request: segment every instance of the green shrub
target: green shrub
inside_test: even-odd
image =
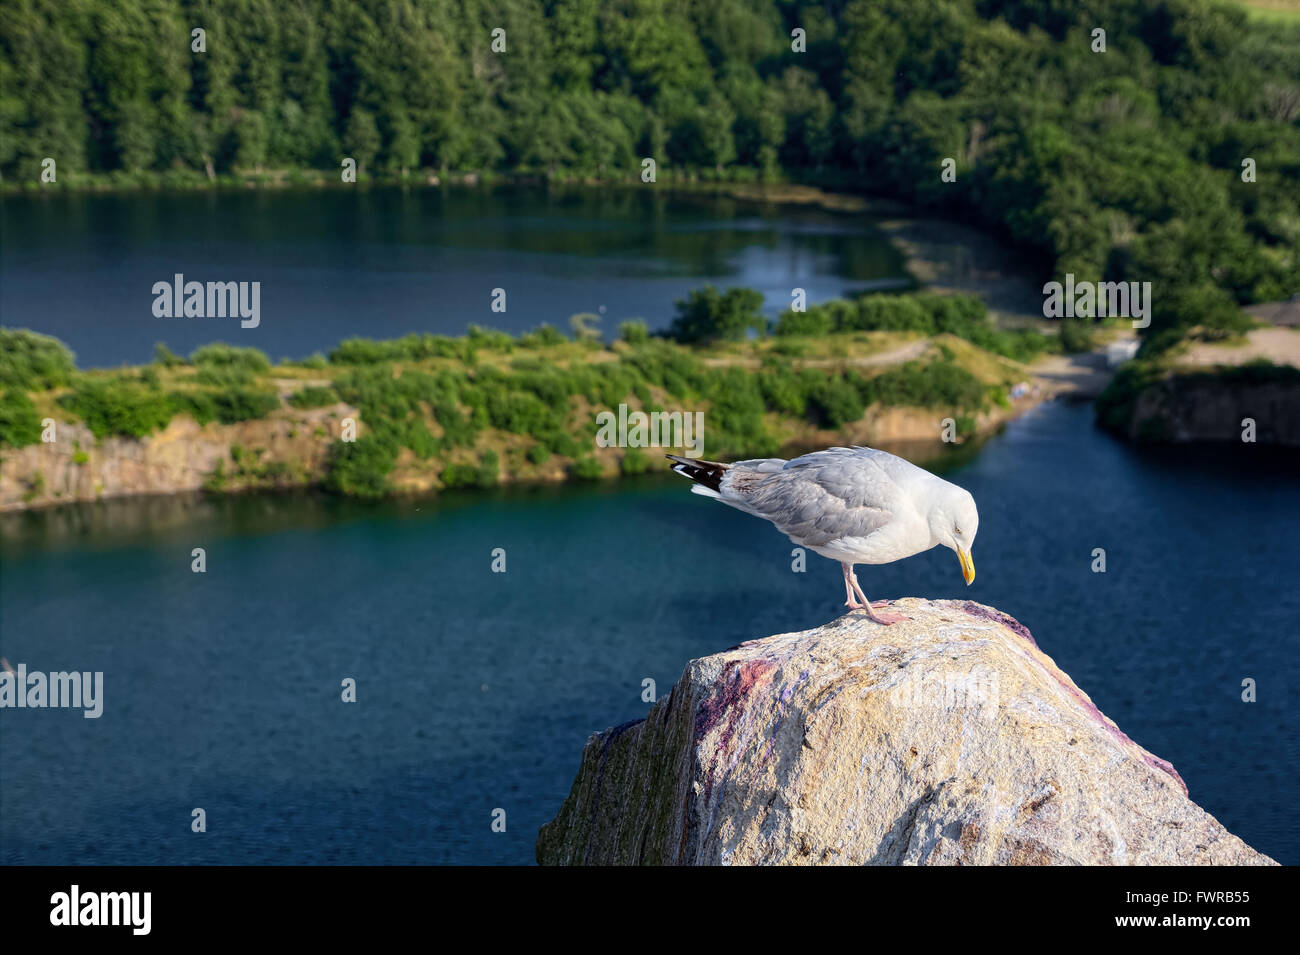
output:
[[[676,301],[677,312],[667,332],[667,336],[681,343],[706,343],[723,340],[732,341],[745,339],[748,329],[764,330],[765,322],[760,314],[763,301],[762,294],[752,289],[732,288],[721,294],[711,285],[703,289],[692,291],[686,299]]]
[[[497,484],[499,480],[500,470],[499,455],[494,451],[486,451],[481,458],[476,477],[476,484],[481,487],[488,487]]]
[[[651,461],[648,455],[640,448],[632,447],[626,449],[620,461],[620,473],[627,475],[642,474],[651,468]]]
[[[243,421],[263,418],[280,407],[280,401],[274,393],[255,389],[237,388],[213,393],[210,396],[217,420],[224,424],[231,424]]]
[[[320,353],[316,352],[306,358],[288,363],[296,366],[314,370],[322,370],[328,367],[328,361],[326,357]]]
[[[600,479],[603,475],[603,471],[599,462],[589,454],[576,459],[570,469],[570,474],[574,477],[585,480]]]
[[[35,406],[27,394],[20,388],[9,388],[0,394],[0,446],[15,448],[39,442],[41,437],[41,423]]]
[[[123,378],[98,379],[82,377],[75,381],[72,392],[60,398],[60,404],[81,418],[98,438],[117,435],[139,438],[165,427],[175,410],[168,396],[159,391],[143,386],[138,382]]]
[[[198,424],[203,425],[215,420],[217,414],[215,405],[211,393],[199,391],[191,392],[174,392],[169,394],[169,400],[175,412],[189,414]]]
[[[156,364],[166,368],[171,368],[183,366],[187,364],[184,358],[176,354],[164,343],[159,342],[155,344],[153,351],[153,362]]]
[[[643,320],[630,320],[619,323],[619,339],[631,345],[639,345],[648,342],[650,337],[648,326]]]
[[[1091,352],[1095,347],[1095,339],[1093,333],[1092,323],[1085,319],[1064,319],[1061,323],[1059,334],[1061,349],[1068,354]]]
[[[489,487],[498,483],[500,468],[498,456],[495,451],[488,451],[480,459],[479,464],[462,463],[450,464],[445,468],[440,476],[442,482],[446,488],[472,487]]]
[[[295,408],[304,409],[323,407],[337,403],[339,399],[333,388],[326,386],[307,386],[290,396],[288,403]]]
[[[524,348],[546,348],[568,343],[566,337],[551,325],[544,323],[533,331],[525,333],[518,338],[517,344]]]
[[[833,332],[831,316],[827,309],[815,307],[804,311],[787,310],[781,313],[773,329],[773,334],[779,336],[791,336],[802,335],[821,336]]]
[[[221,389],[252,386],[256,373],[241,365],[230,365],[208,364],[200,366],[194,378],[197,383],[212,388]]]
[[[826,379],[810,391],[807,401],[807,406],[815,422],[824,427],[838,428],[861,419],[865,411],[865,403],[857,388],[843,376],[833,376]]]
[[[483,348],[508,352],[513,349],[514,341],[508,333],[473,324],[469,324],[467,331],[466,339],[471,348]]]
[[[324,487],[333,492],[345,495],[372,498],[383,496],[389,491],[388,477],[396,461],[397,449],[393,444],[369,434],[352,442],[336,441],[331,447]]]
[[[71,379],[75,371],[74,356],[67,346],[55,338],[28,330],[0,328],[0,387],[21,389],[31,391],[61,386]]]
[[[406,422],[401,441],[402,445],[410,449],[420,460],[428,460],[440,452],[442,445],[429,431],[423,419],[419,418],[413,418]]]
[[[758,381],[765,405],[769,409],[785,414],[803,416],[807,407],[808,396],[800,377],[789,364],[768,359],[762,363],[758,377]]]
[[[866,404],[878,402],[891,406],[905,405],[959,410],[976,410],[984,405],[989,396],[989,389],[970,372],[951,361],[941,359],[926,363],[912,361],[862,381],[859,389]]]
[[[214,343],[197,348],[190,356],[190,362],[197,366],[211,366],[236,369],[241,369],[250,374],[259,374],[270,370],[271,364],[266,354],[255,348],[234,346],[223,343]]]

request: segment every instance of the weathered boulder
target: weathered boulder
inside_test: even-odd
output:
[[[606,730],[588,739],[571,793],[537,841],[537,860],[550,864],[1271,864],[1193,802],[1175,769],[1131,740],[1040,650],[1026,627],[996,610],[971,602],[905,599],[892,606],[911,619],[882,628],[855,612],[809,631],[771,636],[690,663],[670,694],[656,702],[645,719]]]

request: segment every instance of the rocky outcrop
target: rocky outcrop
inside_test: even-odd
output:
[[[57,422],[56,440],[3,451],[0,455],[0,511],[128,496],[185,492],[220,485],[221,489],[236,490],[246,487],[303,485],[320,478],[337,426],[335,417],[356,412],[343,404],[332,409],[282,410],[269,417],[227,425],[216,423],[200,425],[187,415],[176,415],[163,430],[143,438],[111,437],[98,440],[83,423]]]
[[[1253,441],[1262,444],[1300,447],[1300,370],[1284,378],[1280,375],[1272,379],[1252,380],[1240,374],[1233,376],[1206,374],[1174,375],[1144,390],[1136,397],[1126,435],[1134,439],[1169,443],[1213,442],[1241,443],[1249,422],[1253,422]]]
[[[1041,651],[1025,626],[994,609],[970,602],[905,599],[892,607],[911,619],[883,628],[854,612],[816,629],[759,639],[689,663],[680,681],[643,718],[590,737],[571,793],[537,841],[537,860],[550,864],[1271,864],[1188,798],[1185,784],[1171,766],[1130,739]]]
[[[1103,426],[1133,441],[1156,443],[1253,443],[1263,446],[1300,447],[1300,363],[1289,355],[1279,354],[1280,362],[1252,360],[1239,364],[1210,364],[1231,350],[1202,345],[1179,357],[1173,366],[1163,359],[1139,359],[1124,364],[1097,402],[1098,421]],[[1253,333],[1247,346],[1236,351],[1248,358],[1270,335],[1300,344],[1300,333],[1275,328]]]

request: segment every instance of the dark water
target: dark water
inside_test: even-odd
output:
[[[160,339],[181,354],[215,340],[261,348],[274,359],[326,352],[345,337],[392,338],[414,331],[460,335],[473,323],[520,333],[547,321],[568,334],[570,316],[583,311],[602,315],[601,327],[612,336],[621,320],[641,317],[654,329],[670,323],[675,300],[706,284],[753,287],[764,293],[769,316],[789,307],[793,288],[802,287],[812,303],[857,290],[897,286],[905,276],[900,255],[866,219],[807,208],[761,205],[724,198],[671,195],[649,186],[616,190],[466,189],[353,189],[10,197],[0,200],[0,322],[53,335],[69,343],[84,367],[146,362]],[[180,272],[187,281],[260,282],[260,325],[243,329],[236,318],[155,318],[152,287]],[[506,312],[491,311],[494,288],[506,290]]]
[[[3,521],[0,653],[35,670],[104,670],[106,708],[98,721],[60,710],[0,710],[0,863],[529,863],[537,830],[565,798],[588,733],[645,714],[640,682],[648,676],[666,693],[687,660],[751,638],[821,624],[838,614],[843,596],[838,567],[812,555],[805,575],[790,572],[790,544],[767,524],[688,493],[684,480],[671,478],[368,505],[306,496],[128,502],[7,517]],[[968,597],[1000,607],[1028,625],[1045,651],[1133,738],[1177,767],[1196,801],[1249,843],[1285,863],[1299,864],[1296,686],[1300,680],[1298,472],[1236,448],[1209,455],[1150,456],[1094,430],[1087,408],[1053,404],[1030,413],[948,473],[979,502],[978,579],[965,589],[954,555],[942,549],[859,574],[870,596]],[[207,574],[190,573],[190,550],[207,548]],[[357,679],[358,703],[340,703],[340,680]],[[208,833],[189,832],[192,808],[206,809]],[[491,550],[506,548],[507,573],[491,574]],[[1089,571],[1095,546],[1107,549],[1107,573]],[[1258,681],[1258,703],[1239,700],[1244,678]],[[507,832],[490,831],[495,808],[506,809]]]

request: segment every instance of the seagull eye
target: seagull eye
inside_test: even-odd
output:
[[[960,528],[955,526],[954,529],[954,533],[957,535],[961,535],[962,532]]]

